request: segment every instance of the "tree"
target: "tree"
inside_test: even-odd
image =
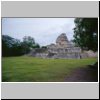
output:
[[[34,38],[33,38],[29,36],[24,36],[23,41],[21,44],[22,49],[23,47],[23,52],[22,50],[23,54],[27,54],[31,49],[35,43],[35,42]]]
[[[29,36],[28,37],[26,36],[24,37],[22,42],[20,42],[20,40],[13,38],[7,35],[3,35],[2,38],[2,56],[21,56],[21,55],[29,53],[31,49],[36,48],[40,48],[39,44],[35,43],[34,38],[33,38]]]
[[[6,35],[3,35],[2,38],[2,56],[7,56],[5,55],[9,56],[11,53],[10,47],[12,46],[12,39],[14,39]],[[8,52],[9,52],[9,53],[8,54]]]
[[[40,45],[37,43],[36,42],[33,46],[33,48],[40,48]]]
[[[33,38],[29,36],[24,36],[23,41],[25,43],[29,46],[32,47],[35,43],[35,42],[34,38]]]
[[[47,49],[47,46],[42,46],[41,48]]]
[[[22,41],[21,45],[23,49],[24,47],[23,52],[24,53],[26,54],[29,53],[31,49],[36,48],[40,48],[39,44],[37,42],[36,44],[34,39],[35,38],[33,38],[29,36],[25,36],[23,39],[23,43]]]
[[[73,21],[75,22],[74,35],[74,39],[73,42],[77,45],[75,46],[79,46],[83,49],[97,51],[98,49],[98,19],[96,18],[77,18]]]
[[[15,39],[7,35],[3,35],[2,38],[2,56],[17,56],[22,54],[21,49],[21,43],[20,45],[21,42],[17,39]]]

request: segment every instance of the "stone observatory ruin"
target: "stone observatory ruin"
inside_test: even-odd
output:
[[[75,47],[74,44],[71,43],[68,39],[65,33],[62,33],[61,36],[60,34],[56,40],[56,44],[52,44],[45,46],[48,48],[42,48],[34,49],[27,55],[35,57],[48,58],[60,58],[73,59],[73,58],[77,59],[84,58],[88,57],[88,54],[86,52],[82,52],[81,48],[79,47]]]
[[[70,43],[65,33],[63,33],[59,36],[58,37],[56,40],[56,44],[52,44],[47,46],[49,52],[52,53],[53,56],[51,57],[56,58],[80,58],[81,54],[80,56],[81,50],[79,47],[74,47],[74,45]]]

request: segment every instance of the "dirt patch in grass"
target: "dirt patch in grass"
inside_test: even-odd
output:
[[[86,68],[77,68],[68,75],[65,79],[66,82],[98,82],[98,68],[84,67]]]

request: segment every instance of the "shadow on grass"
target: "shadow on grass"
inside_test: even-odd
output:
[[[65,81],[68,82],[98,82],[98,63],[97,62],[93,65],[88,65],[87,67],[83,68],[78,68],[73,71],[68,77],[66,77]]]

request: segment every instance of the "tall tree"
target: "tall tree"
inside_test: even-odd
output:
[[[2,56],[20,56],[24,54],[28,54],[26,53],[30,52],[31,49],[36,48],[40,48],[39,44],[35,43],[35,42],[34,38],[30,37],[31,36],[26,36],[23,38],[23,42],[20,42],[20,40],[13,38],[7,35],[2,35]]]
[[[2,56],[17,56],[22,54],[21,50],[21,46],[20,43],[22,43],[18,40],[11,37],[7,35],[3,35],[2,38]]]
[[[35,48],[39,48],[40,47],[39,44],[35,43],[35,41],[33,37],[28,36],[24,36],[23,41],[21,44],[21,45],[24,49],[23,48],[23,53],[28,54],[26,53],[30,52],[31,49]]]
[[[77,18],[73,21],[75,22],[74,34],[74,38],[73,42],[75,42],[76,46],[79,46],[83,49],[97,51],[98,49],[98,18]]]
[[[35,43],[35,42],[34,38],[33,38],[29,36],[24,36],[23,41],[25,43],[29,46],[32,47]]]

